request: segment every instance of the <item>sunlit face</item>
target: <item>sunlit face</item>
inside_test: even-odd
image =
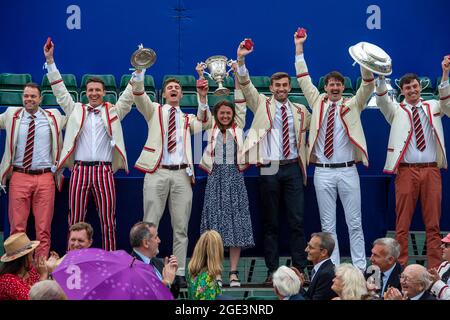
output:
[[[143,240],[146,241],[147,249],[148,249],[150,254],[150,258],[156,257],[159,252],[159,245],[161,241],[158,235],[157,229],[154,227],[149,227],[150,235],[147,239]]]
[[[390,269],[395,262],[395,259],[391,256],[389,255],[388,250],[385,245],[375,244],[371,251],[372,253],[370,260],[372,264],[377,266],[380,268],[381,272],[384,272]]]
[[[321,241],[319,237],[315,236],[314,236],[309,241],[305,250],[307,253],[307,260],[311,261],[314,265],[315,265],[326,258],[327,258],[326,251],[325,249],[321,249],[320,244],[321,246]]]
[[[332,285],[331,289],[338,295],[340,296],[342,292],[344,284],[342,278],[338,276],[335,276],[332,281]]]
[[[417,80],[416,78],[409,83],[407,84],[403,84],[401,91],[402,95],[404,95],[406,102],[412,105],[416,105],[420,100],[420,97],[422,88],[420,84]]]
[[[33,114],[37,111],[41,102],[42,98],[38,89],[37,88],[29,87],[25,87],[24,90],[22,97],[23,101],[23,105],[25,109],[28,113]]]
[[[217,118],[219,123],[224,127],[229,127],[231,124],[233,116],[233,111],[231,107],[225,105],[221,105],[223,106],[220,106],[218,111],[217,114]]]
[[[172,106],[178,106],[180,101],[183,96],[182,89],[180,85],[178,83],[174,82],[168,82],[166,86],[163,93],[163,97],[165,98],[167,104],[168,104]]]
[[[417,295],[426,289],[423,285],[418,279],[419,279],[419,273],[416,268],[413,268],[416,266],[407,266],[404,270],[400,277],[400,281],[402,292],[405,295],[409,298],[411,298]]]
[[[329,78],[327,83],[324,88],[327,93],[328,97],[330,101],[335,102],[339,101],[342,97],[342,94],[345,88],[344,84],[338,80],[334,78]]]
[[[291,86],[289,82],[289,78],[285,77],[277,80],[273,80],[273,81],[269,88],[275,99],[276,100],[282,103],[286,102],[288,95],[291,90]]]
[[[89,103],[92,107],[96,107],[102,104],[103,102],[103,98],[105,95],[105,91],[103,87],[103,84],[98,82],[91,82],[87,84],[86,91],[86,95],[88,99]]]
[[[89,239],[86,229],[85,231],[84,229],[82,230],[71,231],[69,237],[69,251],[74,250],[76,250],[88,248],[92,245],[92,239]]]

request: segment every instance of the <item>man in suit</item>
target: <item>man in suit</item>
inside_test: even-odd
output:
[[[361,67],[362,83],[355,96],[349,99],[343,98],[342,94],[345,88],[343,75],[336,71],[330,72],[325,78],[325,93],[321,94],[311,81],[303,53],[303,46],[308,36],[298,37],[296,32],[294,38],[296,49],[295,65],[299,84],[312,110],[311,124],[309,129],[307,162],[315,165],[314,182],[320,215],[322,230],[333,234],[336,245],[331,257],[332,261],[337,266],[340,262],[339,248],[336,230],[336,203],[338,194],[344,209],[349,234],[352,263],[362,271],[366,270],[366,261],[364,237],[361,218],[361,197],[359,176],[355,163],[362,161],[364,165],[368,167],[368,159],[367,148],[363,129],[361,123],[360,115],[374,89],[373,73]]]
[[[3,189],[9,179],[9,208],[8,212],[11,234],[27,231],[27,220],[32,209],[35,220],[36,238],[41,242],[36,251],[36,256],[47,258],[49,254],[51,239],[51,224],[54,212],[55,185],[60,191],[62,184],[62,171],[55,171],[62,145],[62,135],[61,131],[65,124],[65,117],[56,109],[43,109],[39,107],[42,100],[40,88],[36,83],[29,83],[24,86],[22,107],[10,107],[0,115],[0,128],[6,130],[5,148],[3,158],[0,167],[0,185]]]
[[[436,297],[431,294],[428,289],[432,283],[426,268],[424,266],[417,264],[407,265],[400,277],[401,285],[401,293],[399,289],[392,287],[388,289],[385,295],[385,300],[436,300]]]
[[[200,117],[190,114],[185,114],[180,107],[180,102],[183,95],[182,88],[178,80],[174,78],[165,79],[162,90],[165,101],[164,105],[152,102],[144,90],[144,71],[138,71],[139,76],[133,89],[134,99],[136,106],[147,122],[148,126],[148,137],[141,154],[135,165],[137,169],[145,173],[143,193],[144,203],[144,221],[150,222],[158,226],[167,202],[170,212],[173,231],[173,252],[178,261],[177,280],[181,288],[187,286],[185,277],[186,265],[186,258],[188,243],[188,225],[191,212],[192,200],[192,185],[195,181],[191,145],[191,135],[202,131],[202,123],[207,121],[211,115],[210,111],[206,103],[206,97],[209,86],[197,87],[199,107],[203,112],[199,113]]]
[[[69,189],[69,225],[85,220],[90,190],[92,191],[100,219],[102,235],[102,246],[104,250],[116,250],[115,185],[113,174],[119,169],[123,169],[128,173],[128,166],[121,124],[121,120],[126,116],[131,109],[133,100],[131,83],[129,84],[115,105],[102,101],[105,94],[105,87],[103,81],[98,78],[92,78],[87,81],[86,92],[89,104],[74,102],[66,88],[53,59],[54,46],[52,42],[49,46],[44,46],[48,76],[54,94],[59,104],[67,116],[67,124],[61,158],[58,164],[58,168],[71,168],[71,175]]]
[[[370,260],[373,266],[379,267],[380,275],[380,282],[377,294],[383,299],[385,291],[390,287],[401,289],[400,282],[400,276],[402,269],[401,265],[397,262],[400,252],[400,245],[394,238],[379,238],[374,241]],[[377,274],[374,269],[374,267],[369,267],[366,272],[367,277]]]
[[[155,224],[147,222],[139,222],[134,225],[130,231],[130,243],[133,250],[131,255],[147,264],[151,265],[159,278],[171,291],[176,299],[179,293],[179,288],[178,284],[174,282],[178,267],[177,258],[173,255],[164,258],[164,262],[157,258],[159,250],[160,239],[158,235],[157,228]]]
[[[263,216],[264,242],[264,253],[268,274],[265,284],[272,285],[272,275],[279,265],[279,255],[278,242],[280,206],[282,202],[285,206],[287,218],[290,230],[290,245],[293,265],[302,273],[307,264],[306,260],[303,215],[304,217],[304,195],[303,184],[306,184],[306,130],[309,126],[310,114],[304,105],[289,102],[288,95],[291,90],[290,78],[288,74],[283,72],[278,72],[272,75],[270,89],[272,96],[268,97],[258,92],[250,79],[249,73],[245,65],[245,57],[252,52],[253,48],[247,49],[243,40],[237,50],[237,56],[238,66],[237,75],[239,83],[248,107],[254,114],[253,122],[244,143],[243,152],[248,162],[259,166],[260,172],[259,180],[260,184],[261,204]]]
[[[319,232],[311,234],[311,238],[305,250],[307,253],[307,259],[314,265],[311,274],[311,280],[308,289],[304,295],[305,299],[310,300],[330,300],[338,295],[331,289],[333,279],[335,276],[335,266],[330,258],[331,252],[333,252],[335,245],[334,236],[328,232]]]
[[[401,92],[406,99],[399,104],[388,98],[385,80],[381,77],[376,89],[377,95],[376,101],[382,113],[391,126],[384,172],[397,175],[395,180],[396,200],[396,238],[401,248],[399,262],[404,267],[408,261],[408,242],[409,230],[417,201],[420,197],[423,218],[425,226],[428,267],[432,268],[440,265],[440,225],[442,190],[440,168],[447,168],[447,163],[443,129],[441,118],[444,114],[450,117],[450,87],[448,81],[450,66],[450,57],[446,56],[442,62],[442,79],[439,88],[440,101],[430,100],[424,101],[421,97],[421,88],[420,79],[414,74],[406,74],[401,78],[400,83]]]

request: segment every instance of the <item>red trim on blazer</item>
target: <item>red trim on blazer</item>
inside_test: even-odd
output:
[[[302,78],[301,77],[307,76],[310,74],[308,72],[304,72],[306,73],[302,73],[295,76],[298,78]]]
[[[387,148],[387,151],[390,152],[394,152],[394,148]]]
[[[244,86],[248,85],[251,81],[250,80],[240,83],[240,85]]]
[[[109,102],[105,102],[104,105],[103,103],[107,117],[109,130],[110,132],[110,136],[113,137],[111,122],[112,124],[112,120],[110,119],[109,110],[112,106]],[[115,143],[115,148],[118,152],[122,158],[124,164],[126,168],[125,169],[126,174],[130,173],[129,172],[127,168],[127,160],[126,160],[124,155],[118,146]],[[116,117],[118,117],[117,115]]]
[[[364,82],[370,82],[374,81],[375,78],[372,78],[368,79],[363,79]]]
[[[63,80],[62,78],[60,79],[55,81],[49,84],[52,86],[57,84],[64,81]]]
[[[438,113],[434,113],[433,116],[441,116],[441,112],[436,112]]]
[[[73,152],[76,146],[77,140],[81,130],[82,125],[83,127],[86,112],[85,105],[86,104],[82,104],[82,114],[81,127],[79,128],[77,133],[73,141],[73,145],[71,150],[69,152],[65,158],[59,162],[59,164],[57,168],[57,170],[59,170],[67,160],[67,159]]]
[[[59,149],[59,128],[55,117],[50,111],[46,110],[43,110],[52,118],[55,125],[56,131],[57,152],[55,159],[57,162],[59,158],[60,147]]]
[[[445,100],[449,98],[450,98],[450,95],[444,97],[440,97],[440,100]]]
[[[247,101],[244,99],[235,99],[234,102],[237,103],[244,103]]]
[[[385,95],[388,91],[387,90],[381,93],[377,93],[379,92],[376,93],[377,96],[381,96]]]
[[[117,120],[118,118],[117,114],[116,116],[115,116],[111,119],[110,120],[111,123]]]
[[[133,95],[140,96],[144,94],[145,92],[146,91],[138,92],[134,92],[133,90]]]
[[[157,151],[153,148],[151,148],[144,146],[143,149],[150,152],[154,152]]]
[[[350,140],[353,144],[355,146],[363,152],[366,158],[367,162],[369,162],[368,154],[367,153],[362,146],[359,145],[352,137],[349,132],[349,130],[345,121],[344,121],[341,116],[342,122],[344,125],[344,127]],[[368,167],[368,165],[365,165],[365,167]]]
[[[13,154],[13,147],[12,143],[14,138],[15,122],[19,117],[18,114],[24,110],[24,108],[19,108],[14,114],[12,123],[10,141],[9,145],[10,149],[10,154],[11,158],[10,163],[8,167],[5,171],[2,177],[2,182],[5,178],[5,177],[12,168]]]
[[[441,298],[441,296],[444,290],[448,289],[449,288],[448,285],[444,285],[446,286],[442,287],[438,294],[438,297]]]

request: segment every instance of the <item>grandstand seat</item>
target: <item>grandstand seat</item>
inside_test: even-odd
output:
[[[153,76],[149,75],[145,75],[144,80],[144,88],[148,95],[153,97],[151,97],[151,101],[156,101],[156,89],[154,80]],[[125,89],[128,83],[131,78],[131,75],[122,75],[120,83],[119,92],[119,97]]]
[[[210,94],[208,96],[208,103],[210,107],[213,107],[216,103],[220,101],[225,100],[232,102],[234,102],[234,95],[232,94],[224,96],[217,96]]]
[[[0,90],[3,91],[18,91],[22,92],[25,84],[29,82],[32,82],[32,78],[30,74],[19,74],[7,73],[3,73],[1,74],[0,75]]]
[[[4,91],[0,91],[0,105],[9,106],[21,106],[23,105],[22,98],[22,92],[14,91],[15,92]]]
[[[114,95],[117,101],[117,88],[115,79],[114,75],[110,74],[99,75],[93,74],[84,74],[81,81],[80,94],[80,102],[82,97],[82,96],[86,91],[86,84],[89,78],[95,77],[99,78],[103,80],[105,85],[105,89],[106,93],[109,93]]]
[[[168,78],[174,78],[180,81],[183,91],[183,93],[196,93],[196,80],[194,76],[190,75],[165,75],[163,79],[163,84],[162,82],[161,89],[162,89],[164,81]]]
[[[74,100],[77,101],[79,97],[78,92],[77,82],[76,78],[74,74],[61,74],[62,78],[67,89],[72,96],[75,96]],[[41,82],[41,89],[42,95],[48,93],[52,94],[52,90],[47,75],[44,75]]]
[[[291,90],[290,95],[301,95],[302,93],[302,91],[300,87],[298,82],[297,77],[291,77]]]
[[[197,99],[197,95],[195,94],[184,94],[180,102],[180,107],[198,107]]]
[[[253,84],[258,91],[259,93],[271,95],[270,88],[270,78],[267,76],[251,76],[250,78]]]
[[[58,104],[55,96],[51,93],[43,93],[42,96],[42,100],[41,105],[44,106],[57,106],[60,104]],[[71,95],[75,102],[77,98],[75,94],[76,93],[70,92]]]
[[[435,94],[438,95],[439,95],[439,91],[438,88],[441,82],[442,76],[440,76],[436,79]]]
[[[103,101],[113,103],[111,104],[115,104],[117,102],[117,98],[115,94],[111,93],[105,93],[107,94],[103,97]],[[82,92],[81,94],[80,101],[81,103],[86,104],[88,103],[88,99],[85,92]]]
[[[289,100],[292,102],[301,104],[307,107],[309,107],[308,101],[307,100],[305,96],[301,95],[289,95]]]

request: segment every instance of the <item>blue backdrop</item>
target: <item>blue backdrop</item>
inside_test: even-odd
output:
[[[31,73],[34,81],[40,83],[45,71],[41,68],[44,61],[42,48],[48,36],[52,36],[55,46],[55,60],[62,73],[75,73],[80,86],[81,75],[88,73],[114,74],[117,81],[128,72],[130,55],[141,42],[155,50],[158,56],[156,64],[146,73],[154,75],[158,89],[164,74],[194,74],[195,63],[219,53],[234,59],[238,43],[245,37],[251,37],[255,43],[255,50],[247,60],[247,65],[252,75],[269,75],[277,71],[286,71],[295,76],[293,34],[298,26],[307,27],[309,36],[304,50],[311,74],[315,80],[335,68],[355,80],[359,75],[348,53],[348,47],[360,41],[369,41],[383,47],[393,58],[394,78],[410,71],[435,79],[441,74],[440,63],[443,55],[450,53],[450,44],[448,40],[450,2],[445,0],[351,1],[279,1],[261,0],[257,2],[230,0],[226,2],[194,1],[29,1],[13,1],[0,3],[0,26],[2,42],[0,53],[0,72]],[[367,251],[374,239],[385,234],[386,230],[393,229],[395,220],[394,207],[393,177],[382,174],[390,128],[378,110],[366,110],[362,116],[369,152],[370,168],[360,168],[363,206],[363,221]],[[117,217],[119,246],[128,250],[128,232],[133,223],[142,218],[142,193],[143,175],[133,168],[128,176],[122,173],[117,174]],[[126,145],[130,167],[134,164],[146,139],[147,129],[145,122],[137,110],[132,110],[123,123]],[[262,255],[262,238],[257,171],[253,167],[245,173],[257,246],[253,249],[245,251],[245,255]],[[63,191],[57,197],[52,231],[54,247],[60,253],[64,252],[67,229],[67,179]],[[205,183],[205,174],[197,169],[198,181],[194,188],[194,202],[190,224],[189,255],[198,236]],[[312,178],[312,168],[309,168],[309,184],[306,190],[305,226],[307,235],[321,229]],[[449,177],[446,170],[443,174],[442,230],[450,230]],[[171,252],[170,218],[165,214],[160,229],[162,255]],[[349,254],[347,233],[340,203],[338,209],[338,226],[342,254]],[[91,202],[87,219],[96,227],[95,245],[101,246],[97,215]],[[373,5],[378,6],[380,19],[374,22],[381,29],[369,29],[372,13],[368,8]],[[1,221],[6,221],[6,198],[3,194],[0,198]],[[423,230],[419,208],[411,229]],[[282,254],[288,254],[288,237],[281,237]],[[450,143],[449,121],[444,118],[445,138]],[[0,131],[0,154],[3,154],[4,136]],[[247,129],[252,117],[250,112],[247,121]],[[288,226],[282,224],[283,232]]]

